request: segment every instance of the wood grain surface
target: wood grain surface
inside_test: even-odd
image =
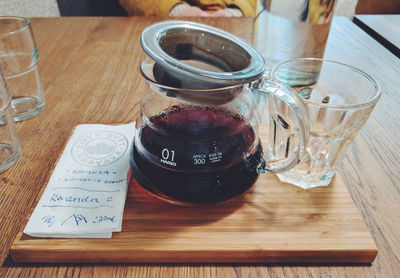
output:
[[[41,18],[31,20],[41,59],[39,66],[46,95],[46,106],[44,111],[33,119],[16,124],[22,147],[22,157],[16,165],[0,175],[0,210],[2,214],[0,225],[1,262],[0,277],[398,277],[400,270],[400,227],[399,223],[400,207],[400,115],[399,78],[400,60],[354,24],[345,18],[334,18],[325,56],[362,68],[375,77],[381,84],[383,95],[367,123],[358,135],[339,172],[376,243],[379,253],[372,265],[322,265],[220,264],[94,264],[53,265],[37,264],[22,265],[13,263],[9,256],[9,250],[13,241],[24,222],[39,193],[48,180],[50,171],[55,167],[56,155],[61,151],[74,126],[81,123],[125,123],[133,121],[138,111],[138,95],[144,83],[138,79],[137,70],[140,61],[144,56],[140,49],[138,37],[144,27],[163,18]],[[241,35],[249,41],[251,34],[252,19],[213,18],[201,21]]]
[[[133,177],[131,180],[123,217],[123,228],[121,233],[114,233],[112,239],[65,239],[35,238],[19,233],[11,248],[11,254],[14,262],[27,262],[120,263],[144,262],[151,263],[233,263],[263,262],[276,263],[370,263],[375,259],[377,252],[375,244],[350,196],[346,187],[340,177],[336,177],[328,188],[316,188],[308,191],[280,182],[274,175],[261,175],[249,191],[235,199],[225,203],[201,207],[179,207],[168,204],[155,198],[143,190]]]
[[[400,57],[400,14],[394,15],[358,15],[354,17],[354,22],[358,25],[378,41],[387,48],[398,57]]]

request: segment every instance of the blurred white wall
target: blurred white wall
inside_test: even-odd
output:
[[[334,16],[345,16],[349,18],[351,18],[355,15],[355,11],[358,1],[359,0],[337,0],[337,4],[336,4]]]
[[[11,16],[34,17],[56,17],[60,16],[60,14],[56,0],[0,0],[0,16]]]

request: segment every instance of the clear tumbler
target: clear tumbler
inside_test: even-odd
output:
[[[252,36],[252,43],[264,57],[269,70],[275,65],[286,60],[296,58],[307,57],[322,58],[323,56],[328,37],[336,3],[337,0],[257,0],[257,15],[254,20],[254,26]]]
[[[8,91],[3,74],[0,66],[0,172],[5,171],[17,162],[20,156],[20,147],[15,128],[15,124],[12,116],[11,101],[11,97]]]
[[[44,96],[43,89],[38,69],[39,57],[31,27],[31,23],[29,19],[18,17],[10,17],[2,16],[0,19],[0,64],[2,67],[12,99],[11,105],[13,109],[13,114],[15,121],[20,121],[32,118],[41,112],[44,107]]]
[[[305,189],[317,186],[324,186],[329,185],[339,165],[356,135],[365,123],[381,96],[381,90],[379,85],[371,76],[359,69],[339,62],[314,58],[300,58],[283,62],[275,66],[270,73],[272,77],[293,87],[303,99],[309,111],[310,125],[310,139],[307,147],[307,151],[302,154],[299,165],[289,171],[278,175],[281,181],[297,185]],[[269,146],[269,156],[276,159],[284,155],[290,144],[291,133],[283,128],[277,128],[272,133],[284,143]],[[287,109],[285,103],[269,102],[270,113],[281,113]]]

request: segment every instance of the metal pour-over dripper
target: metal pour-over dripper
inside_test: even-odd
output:
[[[227,32],[207,25],[186,21],[163,21],[147,27],[143,32],[140,39],[141,45],[146,54],[155,62],[152,71],[154,82],[170,87],[183,89],[200,90],[240,85],[246,84],[261,77],[265,69],[265,63],[261,54],[253,47],[243,40]]]

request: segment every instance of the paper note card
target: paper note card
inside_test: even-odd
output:
[[[76,127],[59,160],[50,178],[49,182],[24,231],[26,234],[37,237],[63,237],[68,238],[77,237],[110,238],[113,232],[121,231],[123,211],[126,197],[128,177],[130,151],[134,134],[134,123],[116,126],[92,124],[80,125]]]

